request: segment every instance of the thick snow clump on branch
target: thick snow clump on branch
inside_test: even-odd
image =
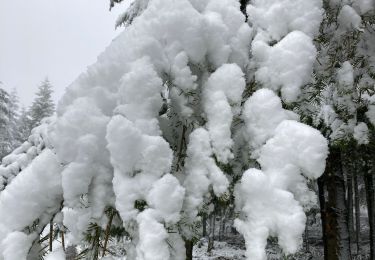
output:
[[[265,260],[265,245],[269,236],[278,236],[281,247],[288,253],[296,252],[305,223],[304,209],[310,208],[317,198],[307,185],[307,180],[319,177],[324,169],[327,152],[327,143],[317,130],[298,122],[298,115],[282,108],[282,100],[275,94],[280,92],[284,102],[297,102],[302,85],[309,83],[316,51],[311,39],[316,35],[322,17],[321,0],[254,0],[248,7],[249,23],[246,22],[238,0],[142,0],[142,10],[134,16],[132,22],[79,78],[69,86],[58,107],[56,119],[49,119],[40,127],[35,129],[28,141],[3,160],[0,170],[0,260],[24,259],[33,242],[56,213],[61,217],[61,222],[67,229],[67,241],[73,245],[83,244],[86,231],[91,223],[105,229],[108,222],[107,210],[114,207],[119,214],[116,221],[125,228],[130,237],[126,247],[128,260],[185,260],[184,241],[195,237],[192,228],[210,197],[230,197],[234,183],[236,204],[240,215],[235,224],[246,240],[248,260]],[[226,170],[233,166],[240,145],[238,140],[244,140],[246,161],[256,158],[261,169],[250,168],[244,161],[234,174],[243,178],[236,184]],[[246,89],[250,78],[259,82],[256,89]],[[47,259],[64,258],[63,252],[50,253]],[[38,228],[29,233],[25,230],[39,220]],[[359,124],[356,132],[359,140],[365,129]],[[372,110],[366,115],[375,122]]]

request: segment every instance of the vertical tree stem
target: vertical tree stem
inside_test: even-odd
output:
[[[53,248],[53,244],[52,246],[53,240],[53,222],[51,219],[50,223],[50,227],[49,240],[49,251],[52,252]]]
[[[105,238],[103,250],[102,257],[104,257],[106,252],[108,241],[110,233],[110,231],[113,219],[115,212],[113,212],[115,211],[111,212],[108,224],[107,225],[105,233]]]

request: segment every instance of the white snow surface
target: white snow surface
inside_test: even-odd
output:
[[[348,5],[344,5],[340,11],[338,17],[337,17],[339,25],[341,30],[347,30],[360,29],[362,20],[360,16],[357,13],[352,7]]]
[[[253,156],[257,155],[257,150],[264,145],[267,140],[275,134],[276,127],[283,121],[289,119],[298,120],[299,116],[291,111],[286,110],[282,108],[282,104],[280,99],[272,90],[266,89],[260,89],[253,94],[245,103],[242,115],[246,125],[246,132],[245,137],[248,141],[253,152]]]
[[[319,26],[321,22],[323,13],[321,0],[253,0],[247,7],[247,12],[251,23],[265,31],[275,40],[279,40],[285,36],[290,32],[295,31],[300,31],[313,38],[318,32]]]
[[[53,211],[51,213],[58,208],[62,198],[61,175],[61,166],[52,150],[47,149],[33,160],[31,164],[14,179],[4,191],[0,193],[0,213],[2,220],[0,224],[0,241],[2,241],[12,232],[19,231],[31,224],[35,220],[41,217],[49,211]],[[0,253],[9,250],[2,246],[9,246],[9,243],[2,243],[0,246]]]
[[[295,101],[300,93],[300,88],[305,84],[310,82],[314,63],[317,52],[311,38],[301,31],[294,31],[288,34],[273,46],[269,46],[264,40],[262,34],[258,34],[255,38],[252,44],[252,51],[257,64],[258,69],[255,74],[256,80],[263,84],[264,87],[269,88],[275,91],[281,90],[282,98],[287,102],[291,102]]]
[[[370,105],[368,111],[366,113],[367,118],[369,119],[373,126],[375,126],[375,105]]]
[[[304,232],[306,217],[304,213],[304,207],[308,209],[317,202],[315,192],[310,191],[307,185],[307,179],[317,179],[325,170],[325,160],[328,154],[328,145],[326,140],[319,131],[301,123],[291,120],[287,120],[287,113],[282,109],[280,99],[269,90],[259,90],[245,103],[245,121],[248,129],[256,138],[254,142],[256,146],[260,146],[258,161],[262,169],[249,169],[243,175],[241,181],[235,188],[236,207],[244,214],[235,220],[235,228],[245,236],[247,259],[262,260],[266,259],[265,247],[269,236],[276,236],[282,249],[287,253],[295,253],[301,245],[301,236]],[[262,111],[267,111],[272,123],[265,120],[260,117],[256,118],[259,107],[263,107]]]
[[[224,194],[228,190],[229,182],[225,175],[217,165],[212,157],[213,153],[210,144],[210,139],[209,134],[204,128],[198,128],[191,133],[189,143],[187,150],[186,173],[186,178],[184,182],[184,186],[186,189],[186,196],[183,209],[188,218],[192,222],[194,222],[198,214],[200,208],[203,204],[204,196],[209,190],[210,185],[212,185],[213,191],[218,197]]]
[[[233,116],[239,113],[239,106],[241,101],[242,93],[245,88],[245,82],[244,75],[240,67],[235,64],[224,64],[213,73],[212,73],[204,87],[203,95],[204,101],[204,109],[208,118],[207,126],[212,143],[214,153],[220,162],[227,163],[233,156],[231,149],[233,142],[231,138],[231,127]]]
[[[353,2],[353,7],[357,9],[361,15],[366,13],[374,9],[375,8],[375,4],[373,0],[357,0]]]
[[[35,237],[34,235],[28,235],[22,232],[16,231],[11,233],[2,241],[1,246],[2,250],[1,253],[0,253],[4,260],[26,260],[28,251]]]
[[[338,83],[344,88],[350,87],[353,86],[354,82],[354,77],[353,72],[354,74],[353,68],[349,61],[345,61],[339,69],[338,68],[337,75]]]
[[[364,122],[360,122],[354,127],[354,131],[353,136],[357,143],[361,145],[362,144],[368,144],[369,142],[369,135],[368,137],[369,131],[368,126]]]

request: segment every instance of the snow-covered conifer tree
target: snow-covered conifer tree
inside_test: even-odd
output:
[[[0,152],[0,160],[14,149],[20,144],[18,141],[17,121],[18,119],[18,97],[16,92],[14,89],[9,95],[4,89],[0,88]]]
[[[94,260],[107,253],[108,238],[113,230],[121,237],[128,260],[175,260],[192,259],[191,252],[192,246],[199,236],[197,229],[201,213],[209,213],[215,208],[215,201],[231,200],[236,206],[235,228],[245,237],[247,260],[266,260],[265,247],[269,236],[277,237],[280,246],[286,254],[295,253],[300,246],[306,219],[304,211],[316,202],[316,197],[307,184],[308,180],[316,179],[323,173],[327,154],[327,142],[320,132],[300,122],[299,115],[286,108],[298,99],[303,85],[310,83],[317,50],[313,43],[322,19],[322,3],[318,0],[253,0],[247,8],[248,23],[238,0],[151,0],[133,2],[131,23],[98,58],[96,62],[69,87],[59,104],[56,119],[47,119],[42,126],[35,129],[27,142],[7,158],[4,168],[4,189],[0,194],[0,215],[5,217],[0,223],[0,260],[24,259],[40,240],[40,235],[47,224],[52,223],[51,228],[57,227],[67,246],[77,245],[80,254]],[[19,165],[14,174],[8,165]],[[64,254],[59,248],[51,254]]]
[[[41,82],[40,86],[38,88],[38,92],[36,93],[36,97],[33,102],[30,108],[31,128],[33,128],[39,125],[40,124],[42,119],[46,117],[52,116],[55,110],[55,106],[53,101],[52,98],[52,94],[53,90],[50,82],[47,77],[45,80]]]
[[[9,94],[2,88],[0,88],[0,130],[1,128],[0,135],[0,158],[1,158],[11,151],[11,146],[9,138],[9,134],[10,134],[8,126],[9,126]]]
[[[32,129],[31,128],[31,123],[30,112],[24,107],[22,107],[19,114],[17,125],[18,140],[21,144],[22,143],[27,140],[30,135]]]
[[[354,236],[350,232],[352,207],[347,207],[346,200],[352,201],[351,178],[357,178],[358,172],[362,164],[367,165],[371,164],[373,152],[372,146],[374,142],[374,129],[369,116],[373,102],[374,88],[374,40],[375,6],[373,1],[323,1],[325,13],[318,37],[316,37],[316,45],[319,51],[314,67],[314,81],[304,87],[298,105],[299,111],[303,116],[303,120],[317,127],[330,142],[330,155],[327,161],[328,165],[326,172],[320,180],[319,191],[321,195],[322,219],[326,259],[350,259],[350,240],[354,241]],[[371,192],[373,170],[363,169],[366,186]],[[375,223],[373,218],[374,214],[370,214],[370,226],[374,227]],[[373,237],[371,254],[374,258],[375,239]],[[372,199],[367,203],[371,213],[373,203]],[[357,224],[357,244],[359,237],[360,228]],[[369,194],[368,198],[372,198],[374,195]],[[357,204],[357,213],[359,208]]]

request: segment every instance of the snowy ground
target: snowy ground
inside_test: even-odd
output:
[[[207,240],[201,240],[194,248],[194,260],[245,260],[245,247],[243,238],[239,235],[228,235],[224,241],[215,241],[214,248],[211,253],[207,253]],[[323,260],[323,244],[321,238],[321,229],[320,225],[316,224],[310,226],[308,229],[308,245],[306,248],[306,242],[298,253],[292,256],[287,257],[283,256],[277,245],[277,241],[270,240],[267,250],[267,256],[268,260],[279,260],[283,259],[294,260]],[[359,254],[357,254],[356,245],[352,245],[353,260],[369,260],[369,241],[368,234],[369,230],[366,212],[361,212],[361,246]]]
[[[195,245],[193,255],[193,260],[246,260],[245,253],[245,243],[242,235],[237,233],[236,234],[228,232],[220,242],[216,237],[213,250],[209,253],[207,251],[207,239],[202,239]],[[321,260],[324,258],[323,253],[323,243],[321,239],[321,227],[319,221],[319,216],[317,216],[317,220],[315,224],[311,224],[308,228],[308,243],[305,241],[303,246],[297,254],[288,257],[284,256],[277,244],[277,239],[270,239],[267,248],[267,260]],[[369,239],[368,234],[369,230],[367,218],[367,213],[364,209],[361,213],[361,246],[359,254],[357,254],[356,244],[352,243],[352,250],[353,260],[369,260]],[[117,257],[109,257],[101,258],[104,260],[126,260],[125,254],[124,250],[120,250],[124,246],[122,242],[118,242],[112,241],[110,244],[110,251],[116,252]],[[56,241],[54,248],[61,247]],[[120,255],[124,255],[121,258]]]

